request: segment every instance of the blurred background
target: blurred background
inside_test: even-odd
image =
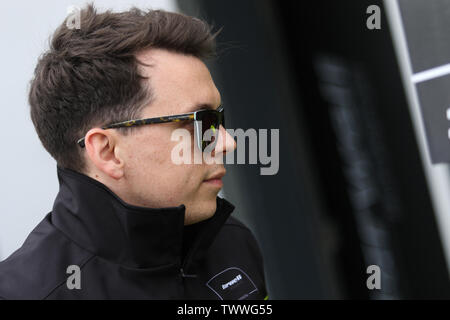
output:
[[[266,279],[270,299],[409,299],[450,298],[450,101],[450,0],[387,0],[297,1],[253,0],[235,1],[203,0],[93,1],[98,9],[122,10],[134,5],[143,8],[159,8],[186,13],[206,20],[222,30],[218,37],[219,58],[209,64],[214,80],[223,97],[229,128],[280,129],[280,157],[278,174],[269,176],[260,175],[261,165],[228,165],[223,196],[236,205],[234,216],[246,223],[256,236],[264,256]],[[30,120],[26,98],[28,87],[37,58],[47,46],[49,34],[63,21],[70,5],[83,6],[84,1],[45,1],[37,3],[25,1],[1,2],[0,8],[3,49],[0,53],[1,81],[1,102],[4,119],[0,131],[2,138],[0,200],[0,260],[4,259],[21,245],[29,232],[50,211],[58,189],[55,163],[41,146]],[[368,266],[377,265],[381,272],[381,289],[370,290],[367,285]]]

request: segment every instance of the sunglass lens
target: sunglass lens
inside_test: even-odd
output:
[[[203,150],[209,145],[215,141],[218,133],[220,123],[219,122],[219,118],[217,113],[213,112],[205,112],[202,118],[202,133],[203,137],[211,137],[210,141],[205,141],[205,139],[202,143]],[[212,131],[208,134],[210,135],[205,135],[206,131],[207,131],[210,130]]]
[[[201,135],[202,133],[202,151],[204,151],[207,146],[215,142],[217,137],[219,133],[220,125],[224,125],[224,116],[223,109],[221,112],[205,110],[198,114],[198,118],[202,123],[202,127],[201,125],[202,130]],[[204,134],[209,130],[212,130],[208,134]],[[203,140],[204,136],[208,139]],[[207,138],[211,137],[211,139]]]

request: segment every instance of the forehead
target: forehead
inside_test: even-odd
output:
[[[150,79],[147,80],[154,95],[154,100],[146,113],[157,115],[182,113],[194,111],[193,106],[201,104],[209,104],[217,108],[221,101],[220,94],[215,85],[207,66],[199,59],[193,56],[170,52],[166,50],[158,49],[150,49],[136,56],[143,63],[150,65],[141,68],[141,73]]]

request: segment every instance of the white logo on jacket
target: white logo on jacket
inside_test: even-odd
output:
[[[242,276],[240,274],[235,277],[235,278],[228,282],[222,285],[222,289],[224,290],[228,288],[230,286],[236,283],[242,279]]]

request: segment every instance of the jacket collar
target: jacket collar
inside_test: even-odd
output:
[[[202,259],[217,234],[234,209],[234,205],[217,196],[217,210],[211,218],[189,226],[184,226],[185,208],[183,204],[177,207],[154,208],[140,207],[128,204],[123,201],[102,183],[86,175],[57,166],[57,170],[60,189],[53,206],[52,217],[52,223],[67,236],[80,246],[94,254],[113,262],[131,268],[147,269],[177,264],[186,272]]]

